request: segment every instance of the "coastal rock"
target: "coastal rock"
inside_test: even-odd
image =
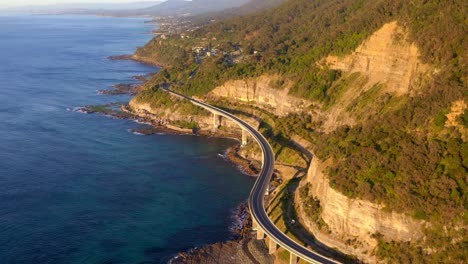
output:
[[[274,257],[268,253],[268,248],[263,240],[256,240],[253,236],[251,226],[252,228],[252,222],[248,208],[247,203],[242,203],[234,209],[231,215],[233,222],[230,228],[233,233],[233,239],[228,241],[216,243],[211,245],[207,245],[199,248],[193,248],[185,252],[180,253],[168,262],[171,264],[179,264],[194,263],[198,264],[202,263],[207,264],[232,264],[243,263],[247,264],[252,263],[257,263],[274,264]]]
[[[139,84],[126,84],[122,83],[120,84],[116,84],[111,87],[114,89],[108,90],[100,90],[99,89],[98,94],[113,95],[119,95],[126,94],[133,95],[137,93],[140,86]]]

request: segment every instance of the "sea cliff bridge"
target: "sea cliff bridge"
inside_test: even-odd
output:
[[[217,129],[220,124],[221,117],[227,118],[241,127],[242,131],[242,144],[246,144],[247,140],[247,135],[250,134],[262,149],[262,169],[252,189],[248,200],[248,204],[252,215],[254,229],[257,229],[257,239],[264,239],[266,235],[269,239],[268,245],[270,254],[275,253],[279,246],[287,250],[290,254],[290,263],[294,264],[298,262],[299,258],[311,263],[340,263],[336,261],[321,255],[308,249],[294,241],[276,227],[267,214],[265,209],[264,200],[265,194],[268,190],[271,178],[274,171],[274,162],[275,164],[274,154],[271,147],[262,134],[244,121],[229,113],[223,110],[168,89],[163,90],[176,96],[190,101],[193,104],[203,108],[209,111],[213,114],[213,128]]]

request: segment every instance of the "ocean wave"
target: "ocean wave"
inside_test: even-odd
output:
[[[145,134],[134,130],[132,129],[127,129],[127,132],[131,133],[135,135],[141,136],[145,136]]]
[[[76,112],[85,114],[89,114],[89,112],[83,109],[85,108],[82,107],[70,107],[65,109],[70,112]]]
[[[134,119],[133,121],[136,123],[146,125],[152,125],[151,122],[146,121],[141,119]]]

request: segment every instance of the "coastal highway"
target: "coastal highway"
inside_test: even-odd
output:
[[[296,256],[311,263],[340,263],[312,251],[299,244],[290,238],[277,228],[267,215],[264,205],[264,196],[269,187],[271,178],[274,171],[274,166],[275,160],[273,151],[270,145],[263,135],[247,123],[233,115],[223,110],[168,89],[163,89],[166,91],[179,97],[185,98],[195,105],[197,105],[215,114],[229,119],[237,124],[243,129],[249,132],[262,149],[263,163],[261,171],[252,189],[248,200],[248,204],[253,218],[256,222],[258,226],[266,235],[280,246]]]

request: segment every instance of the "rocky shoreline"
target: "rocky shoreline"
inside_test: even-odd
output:
[[[168,126],[164,120],[156,120],[135,114],[129,109],[127,104],[119,103],[118,102],[99,106],[85,106],[74,109],[74,111],[90,114],[98,113],[112,118],[133,120],[138,123],[148,125],[143,127],[135,129],[131,129],[130,132],[141,135],[163,134],[182,135],[192,135],[209,137],[228,138],[233,139],[232,135],[221,131],[194,130],[182,128],[178,129],[174,126]],[[227,149],[223,156],[223,158],[238,167],[241,172],[250,176],[257,176],[260,170],[257,166],[253,165],[250,161],[244,158],[239,153],[241,145],[237,144]]]
[[[181,252],[168,261],[168,264],[193,264],[197,263],[213,264],[218,263],[226,264],[249,263],[263,263],[270,264],[274,263],[274,257],[268,253],[268,249],[263,241],[255,239],[255,235],[252,229],[252,221],[248,207],[246,203],[242,203],[234,210],[232,215],[233,219],[231,230],[233,233],[233,237],[223,242],[219,242],[214,244],[204,246],[199,248],[195,247],[190,249],[185,252]]]
[[[130,60],[138,62],[142,64],[156,67],[160,68],[164,66],[160,64],[158,64],[150,60],[139,57],[135,55],[118,55],[116,56],[112,56],[106,57],[110,60]]]
[[[120,84],[116,84],[112,86],[112,89],[97,90],[98,94],[109,95],[119,95],[126,94],[135,95],[137,92],[140,86],[139,84],[126,84],[122,83]]]

